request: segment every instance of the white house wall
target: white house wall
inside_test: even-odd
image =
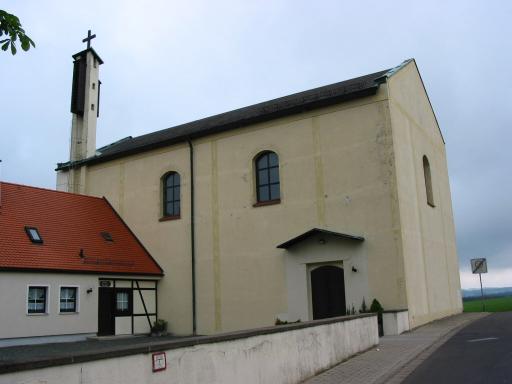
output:
[[[90,275],[35,273],[0,272],[0,309],[0,339],[54,335],[85,334],[96,333],[98,325],[97,311],[98,307],[98,276]],[[49,286],[47,305],[48,313],[44,314],[27,314],[27,297],[29,285],[44,286]],[[78,313],[59,313],[59,298],[60,286],[78,286]],[[93,289],[92,293],[86,294],[89,288]]]
[[[98,330],[98,290],[100,277],[109,279],[107,275],[86,274],[82,275],[78,274],[24,272],[0,272],[0,326],[0,345],[8,339],[67,335],[95,335]],[[43,314],[27,314],[27,298],[29,286],[48,286],[47,313]],[[139,291],[134,288],[133,293],[133,313],[141,315],[133,318],[133,333],[138,334],[150,333],[150,327],[144,309]],[[78,287],[78,313],[59,313],[59,295],[61,286]],[[132,321],[131,316],[115,317],[115,335],[132,334]],[[148,313],[156,313],[156,294],[154,290],[145,290],[141,290]],[[131,288],[131,280],[116,280],[116,288]],[[139,288],[154,288],[154,281],[139,281]],[[141,277],[120,276],[112,279],[138,279]],[[150,318],[152,325],[157,319],[153,314]],[[92,292],[88,294],[87,290],[92,288]]]

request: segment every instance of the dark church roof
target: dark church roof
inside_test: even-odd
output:
[[[72,167],[84,164],[94,164],[161,147],[202,137],[207,135],[239,128],[249,125],[332,105],[340,102],[373,95],[377,92],[380,84],[385,81],[385,75],[391,70],[387,69],[382,71],[279,98],[180,125],[133,138],[129,137],[99,149],[95,156],[80,161],[61,163],[57,164],[57,170],[66,170]]]

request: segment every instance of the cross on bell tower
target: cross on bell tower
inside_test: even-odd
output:
[[[91,40],[97,37],[95,36],[97,35],[91,35],[91,30],[88,30],[88,36],[82,40],[83,43],[87,42],[87,49],[91,48]]]

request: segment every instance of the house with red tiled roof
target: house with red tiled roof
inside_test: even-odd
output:
[[[93,335],[141,334],[150,332],[151,325],[157,318],[157,292],[158,282],[163,275],[162,269],[106,199],[3,182],[0,185],[0,309],[0,345],[4,345],[53,340],[74,340]]]

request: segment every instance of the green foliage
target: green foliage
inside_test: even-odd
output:
[[[17,53],[16,42],[18,39],[23,51],[28,51],[31,46],[35,48],[35,43],[26,35],[24,30],[21,26],[20,20],[14,15],[10,14],[3,10],[0,10],[0,46],[3,51],[7,51],[10,47],[11,54],[14,55]]]
[[[283,325],[290,324],[299,323],[302,321],[299,319],[293,322],[285,321],[287,320],[282,320],[278,318],[276,318],[275,323],[275,325]]]
[[[365,298],[363,296],[362,304],[359,310],[359,313],[366,313],[368,312],[368,308],[365,302]]]
[[[157,333],[166,332],[167,330],[168,322],[162,319],[157,319],[153,324],[152,328],[152,332]]]
[[[379,301],[376,299],[374,299],[371,304],[370,308],[370,312],[377,313],[382,313],[384,309],[383,308]]]
[[[512,296],[506,296],[508,297],[489,298],[484,301],[485,305],[485,312],[497,312],[512,311]],[[463,308],[464,312],[482,312],[482,300],[469,300],[463,302]]]

